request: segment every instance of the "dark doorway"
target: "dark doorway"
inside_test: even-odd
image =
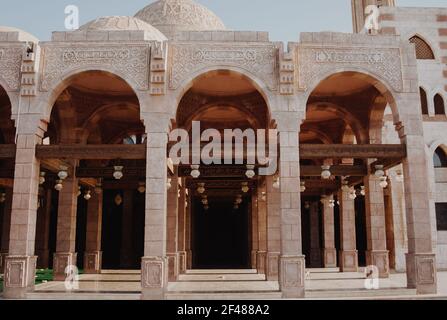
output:
[[[200,198],[195,198],[193,202],[192,213],[193,211],[192,221],[193,269],[246,269],[250,268],[250,263],[249,240],[250,236],[249,227],[249,206],[246,199],[240,206],[239,209],[234,209],[232,199],[215,199],[211,202],[208,210],[204,209],[202,204]]]
[[[366,214],[365,201],[365,197],[361,196],[362,197],[358,196],[355,201],[355,212],[356,216],[355,220],[356,224],[356,242],[358,253],[358,263],[360,267],[366,266],[367,237],[366,224]]]

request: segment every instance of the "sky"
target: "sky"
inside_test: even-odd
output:
[[[246,30],[269,31],[271,41],[298,41],[300,32],[313,31],[329,31],[352,32],[350,0],[255,0],[196,0],[216,13],[223,21],[229,30]],[[64,23],[65,17],[64,10],[67,5],[78,5],[80,12],[80,25],[101,16],[120,15],[134,15],[137,11],[153,1],[148,0],[12,0],[3,0],[0,9],[0,25],[17,27],[33,34],[41,40],[50,40],[52,31],[64,31]],[[411,7],[417,6],[428,7],[447,7],[447,0],[397,0],[397,5]]]

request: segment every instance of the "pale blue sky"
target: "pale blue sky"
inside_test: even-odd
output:
[[[305,31],[335,31],[352,32],[350,0],[274,0],[196,0],[215,12],[224,22],[229,29],[236,30],[246,30],[269,31],[271,40],[280,41],[297,41],[299,33]],[[113,15],[133,15],[140,9],[153,1],[149,0],[34,0],[2,0],[0,15],[0,25],[13,26],[23,29],[33,34],[42,40],[49,40],[51,36],[51,31],[62,31],[64,27],[64,9],[66,5],[75,4],[80,8],[80,20],[82,24],[100,16]],[[397,0],[399,6],[406,6],[447,7],[447,0]]]

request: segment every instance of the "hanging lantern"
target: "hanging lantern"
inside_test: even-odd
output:
[[[247,168],[246,175],[249,179],[251,179],[256,175],[255,170],[254,172],[255,166],[253,165],[247,165],[246,168]]]
[[[380,178],[380,182],[379,185],[384,189],[388,187],[388,183],[387,178],[388,177],[384,176]]]
[[[121,195],[119,194],[117,194],[114,200],[116,205],[119,206],[122,204],[123,200]]]
[[[300,192],[303,193],[306,191],[306,185],[305,181],[301,181],[300,186]]]
[[[238,205],[242,203],[243,202],[242,195],[238,195],[236,198],[236,201],[235,201]]]
[[[335,200],[329,200],[329,206],[330,208],[334,208],[335,206]]]
[[[41,172],[39,178],[39,185],[43,185],[44,184],[46,180],[45,177],[46,173],[45,172]]]
[[[205,183],[198,183],[198,186],[197,191],[199,194],[203,194],[206,190],[205,187]]]
[[[196,179],[200,176],[200,172],[199,170],[200,166],[198,165],[191,165],[191,170],[192,168],[191,175],[194,179]]]
[[[78,197],[82,194],[81,189],[81,188],[79,185],[78,188],[77,197]]]
[[[55,190],[60,191],[63,189],[63,181],[61,180],[56,180],[56,182],[55,187],[54,185]]]
[[[139,182],[139,187],[138,185],[137,191],[142,194],[145,193],[146,189],[145,187],[145,183],[143,182]]]
[[[380,178],[384,176],[385,174],[384,170],[384,166],[382,165],[376,165],[375,168],[375,176],[378,178]]]
[[[58,176],[60,180],[65,180],[68,176],[68,168],[65,166],[60,166],[60,171],[58,172]]]
[[[305,204],[304,208],[306,209],[310,209],[310,203],[309,202],[305,202]]]
[[[330,170],[331,166],[327,165],[324,165],[321,167],[322,169],[321,175],[322,179],[326,180],[331,179],[329,178],[333,175],[332,174]]]
[[[242,189],[241,189],[244,193],[248,193],[248,192],[250,189],[248,185],[248,182],[243,182],[242,185]]]
[[[91,191],[89,190],[87,190],[84,195],[84,199],[88,201],[91,199],[92,195],[91,196]]]
[[[363,197],[364,196],[366,195],[366,191],[365,186],[361,186],[360,193]]]
[[[350,189],[349,197],[351,200],[355,200],[357,197],[356,190],[353,188]]]
[[[280,179],[281,178],[277,177],[274,179],[273,188],[278,189],[280,188]]]
[[[118,180],[122,179],[124,175],[123,172],[123,168],[125,167],[121,166],[114,166],[114,170],[113,177],[117,180]]]
[[[172,188],[172,178],[167,178],[167,181],[166,186],[168,190]]]
[[[6,200],[6,193],[2,192],[1,194],[0,192],[0,203],[4,203]]]
[[[266,200],[266,192],[262,192],[261,199],[264,203]]]

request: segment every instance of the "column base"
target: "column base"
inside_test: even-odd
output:
[[[258,251],[256,256],[257,264],[257,268],[258,274],[266,274],[266,260],[267,252],[263,251]]]
[[[266,277],[267,281],[278,281],[279,277],[279,269],[280,253],[278,252],[269,252],[267,253],[266,264]]]
[[[168,268],[168,281],[170,282],[174,282],[178,281],[179,271],[179,258],[178,253],[169,253],[167,254]]]
[[[323,262],[324,268],[336,268],[337,266],[337,250],[334,248],[327,248],[323,249]]]
[[[142,265],[141,269],[142,273],[141,281],[142,291],[141,300],[165,300],[165,295],[167,287],[168,281],[167,258],[159,257],[142,257]]]
[[[413,289],[417,289],[417,294],[437,294],[437,277],[436,258],[435,254],[406,254],[407,276],[407,284],[408,288]]]
[[[257,250],[252,250],[251,253],[251,265],[252,269],[257,269]]]
[[[340,264],[340,272],[358,272],[358,251],[356,250],[348,250],[344,251],[341,251],[339,260]]]
[[[102,269],[102,251],[95,251],[91,252],[86,252],[84,255],[84,273],[89,274],[100,274]]]
[[[3,298],[8,299],[22,299],[26,297],[26,293],[34,290],[35,282],[35,277],[37,257],[35,256],[7,256],[5,260],[5,266],[6,264],[4,282]]]
[[[288,299],[301,298],[305,297],[305,256],[280,256],[280,278],[279,282],[282,293],[283,298]]]
[[[381,251],[377,250],[372,250],[374,251],[367,251],[366,254],[366,259],[367,265],[377,267],[377,268],[379,272],[379,278],[389,278],[389,251],[385,250]]]
[[[77,257],[77,253],[56,253],[54,254],[53,265],[53,280],[56,281],[65,281],[67,277],[66,270],[67,266],[76,266]]]
[[[8,253],[6,252],[0,252],[0,274],[4,274],[6,269],[6,258],[8,255]]]
[[[183,251],[182,251],[178,253],[179,261],[179,273],[181,274],[185,274],[187,270],[187,252]]]

